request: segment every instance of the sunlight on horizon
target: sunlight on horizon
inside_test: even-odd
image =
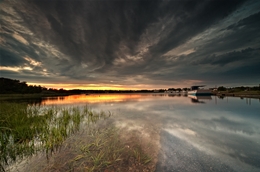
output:
[[[162,89],[166,89],[174,87],[175,88],[183,88],[186,86],[174,85],[175,86],[167,85],[151,85],[143,84],[124,86],[124,85],[106,84],[64,84],[58,83],[60,84],[42,83],[26,83],[29,85],[34,85],[38,86],[39,85],[42,87],[55,89],[74,90],[72,89],[87,90],[147,90]]]
[[[121,86],[117,85],[117,86],[100,86],[100,84],[85,84],[87,86],[83,86],[84,84],[54,84],[38,83],[28,83],[28,85],[39,85],[46,88],[59,89],[70,90],[74,89],[87,90],[127,90],[131,88],[125,88]],[[134,87],[133,89],[135,89]]]

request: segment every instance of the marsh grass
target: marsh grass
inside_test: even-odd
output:
[[[78,107],[67,107],[65,108],[52,106],[52,107],[39,106],[35,105],[29,106],[26,104],[1,102],[0,107],[0,168],[3,172],[5,170],[5,166],[23,158],[34,154],[40,151],[44,151],[47,156],[57,150],[62,144],[65,139],[76,131],[78,131],[82,120],[87,120],[89,124],[95,122],[105,116],[104,112],[96,113],[90,110],[86,105],[83,109]]]
[[[78,149],[80,150],[78,154],[73,158],[67,162],[70,169],[68,170],[80,171],[83,169],[86,171],[128,171],[129,167],[133,169],[144,170],[146,165],[151,162],[152,158],[144,152],[140,145],[133,139],[133,144],[129,145],[121,136],[121,131],[117,128],[111,126],[105,128],[93,129],[88,132],[88,135],[85,143],[79,144]]]
[[[110,112],[106,113],[104,111],[98,112],[93,111],[88,107],[68,107],[64,108],[55,106],[50,107],[33,105],[29,106],[25,104],[7,103],[2,102],[0,106],[0,126],[1,133],[0,137],[1,161],[1,170],[4,171],[6,166],[25,158],[40,152],[38,155],[47,155],[44,171],[129,171],[129,169],[137,169],[140,171],[151,171],[152,168],[147,166],[153,159],[143,151],[143,149],[135,138],[130,142],[125,140],[121,135],[128,134],[112,125],[107,125],[104,120],[104,125],[100,125],[103,119],[107,119],[112,115]],[[34,171],[42,170],[42,166],[38,167],[36,166],[43,163],[44,159],[28,166],[27,171],[34,167]],[[84,131],[74,133],[82,128]],[[72,143],[67,144],[71,138]],[[70,138],[65,141],[68,136]],[[19,169],[19,165],[15,168]],[[80,134],[82,132],[85,134]]]

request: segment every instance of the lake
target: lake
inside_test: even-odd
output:
[[[40,103],[45,106],[51,106],[55,105],[62,106],[85,106],[86,104],[92,109],[96,111],[103,111],[112,113],[111,119],[117,127],[138,132],[144,137],[150,138],[154,144],[158,146],[158,161],[156,167],[156,171],[234,171],[242,172],[255,171],[260,171],[260,100],[256,99],[232,97],[223,97],[221,98],[213,96],[201,97],[175,95],[171,94],[162,94],[157,93],[153,94],[104,94],[82,95],[74,95],[62,97],[51,97],[42,99]]]

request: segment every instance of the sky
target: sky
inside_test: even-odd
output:
[[[260,79],[260,0],[254,0],[125,0],[0,0],[0,58],[0,77],[15,79],[26,82],[31,85],[39,85],[49,88],[80,89],[150,89],[188,87],[195,85],[204,85],[208,87],[223,86],[259,86]]]

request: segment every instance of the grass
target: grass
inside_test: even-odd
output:
[[[85,139],[73,146],[71,146],[75,148],[71,151],[75,153],[71,156],[69,152],[72,150],[65,150],[69,155],[63,155],[56,157],[55,162],[59,161],[66,162],[59,167],[55,165],[51,165],[46,171],[53,171],[54,169],[62,171],[86,171],[90,172],[95,171],[129,171],[129,167],[133,169],[137,169],[141,171],[147,169],[147,165],[152,161],[152,158],[144,152],[141,146],[135,140],[133,144],[129,145],[121,136],[122,133],[119,129],[112,126],[104,127],[94,127],[84,134]]]
[[[110,166],[122,160],[121,158],[122,154],[123,153],[125,148],[123,144],[121,144],[117,130],[115,128],[111,128],[109,129],[105,129],[97,131],[91,131],[89,135],[89,139],[87,143],[80,146],[80,148],[81,154],[77,155],[73,160],[74,161],[79,161],[80,159],[83,168],[88,170],[91,171],[99,171],[102,169],[108,168]]]
[[[8,165],[41,152],[47,155],[47,159],[53,158],[53,152],[57,153],[62,147],[66,138],[67,138],[82,128],[85,133],[84,137],[81,141],[73,143],[73,150],[71,155],[63,155],[56,160],[51,166],[47,167],[50,171],[54,169],[62,171],[128,171],[128,167],[131,166],[134,168],[145,169],[145,167],[152,159],[145,153],[140,145],[134,141],[131,145],[122,139],[122,131],[112,126],[103,126],[95,125],[102,119],[108,118],[112,115],[110,112],[106,113],[102,111],[98,113],[92,110],[88,107],[68,107],[64,108],[55,106],[50,107],[46,106],[21,104],[22,103],[11,103],[1,102],[0,105],[0,153],[0,170],[4,171]],[[62,151],[66,153],[70,151]],[[62,164],[61,166],[57,164]]]
[[[106,115],[102,112],[101,114],[95,113],[89,110],[87,106],[83,108],[75,107],[62,108],[53,106],[54,107],[48,107],[33,105],[29,106],[26,104],[1,102],[0,107],[0,169],[4,171],[5,170],[5,166],[25,157],[32,155],[40,151],[45,151],[47,155],[53,152],[59,148],[62,144],[65,139],[79,129],[81,121],[88,119],[88,123],[95,122]]]

